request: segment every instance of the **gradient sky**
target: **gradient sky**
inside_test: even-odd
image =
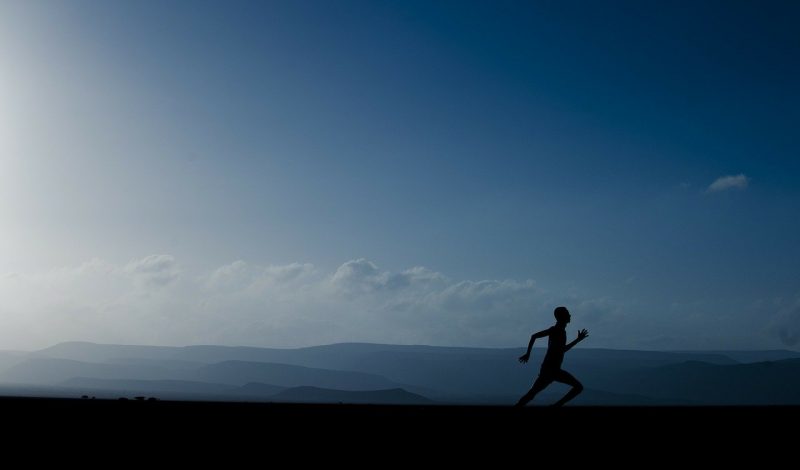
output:
[[[203,343],[290,346],[349,341],[524,347],[530,332],[550,325],[554,306],[566,304],[574,314],[570,329],[589,328],[588,346],[657,349],[795,348],[800,340],[800,143],[796,127],[800,119],[800,5],[796,2],[720,2],[212,1],[4,1],[0,2],[0,306],[0,349],[43,347],[66,340],[155,344]]]

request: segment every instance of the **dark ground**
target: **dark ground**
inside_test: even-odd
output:
[[[32,457],[84,464],[108,451],[110,456],[101,466],[131,464],[140,459],[153,465],[180,462],[183,467],[192,463],[283,468],[310,464],[330,466],[384,466],[475,465],[502,468],[510,466],[540,467],[550,461],[559,466],[577,467],[607,463],[650,468],[678,464],[693,468],[695,464],[767,464],[788,461],[780,467],[796,465],[795,447],[800,407],[566,407],[562,408],[530,407],[521,410],[508,407],[324,405],[289,404],[0,398],[6,450],[21,451]]]

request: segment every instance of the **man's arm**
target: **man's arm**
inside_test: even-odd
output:
[[[528,346],[527,351],[525,354],[519,357],[519,362],[524,363],[528,362],[534,343],[537,338],[542,338],[548,336],[550,333],[550,329],[546,329],[536,333],[531,336]]]
[[[565,352],[569,351],[571,348],[587,337],[588,337],[588,331],[585,329],[583,329],[578,332],[578,335],[576,339],[572,342],[566,345],[564,351]]]

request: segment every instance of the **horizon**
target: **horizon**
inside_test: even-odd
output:
[[[526,346],[497,346],[493,347],[461,345],[400,344],[395,343],[345,342],[330,343],[293,347],[282,347],[260,346],[242,344],[238,345],[226,344],[206,344],[200,343],[194,344],[176,345],[154,344],[102,343],[74,340],[59,342],[43,348],[28,350],[12,350],[0,349],[0,352],[25,352],[25,353],[42,351],[66,344],[87,344],[99,346],[145,347],[162,348],[180,348],[203,347],[262,349],[287,350],[294,350],[345,345],[357,345],[403,347],[413,347],[451,349],[477,349],[500,350],[524,350]],[[697,349],[675,350],[638,349],[581,346],[582,350],[596,350],[675,353],[716,352],[722,353],[727,352],[759,352],[782,351],[800,354],[800,349],[783,348],[761,349]],[[538,342],[532,348],[536,350],[546,350],[548,346]]]
[[[529,364],[524,364],[521,348],[434,347],[418,345],[340,344],[288,349],[202,345],[171,347],[136,345],[106,345],[71,342],[32,352],[0,352],[0,396],[119,399],[151,396],[159,400],[232,402],[393,404],[470,405],[502,405],[509,408],[531,384],[533,376],[538,368],[540,382],[553,348],[534,350]],[[580,377],[576,390],[565,383],[555,384],[534,400],[534,405],[552,404],[569,389],[573,396],[561,398],[562,402],[574,397],[576,406],[800,405],[800,352],[785,350],[751,351],[651,351],[592,348],[575,348],[564,359],[563,377]],[[383,393],[388,390],[403,391],[399,393]]]
[[[343,342],[524,347],[532,333],[552,325],[554,307],[567,306],[574,316],[568,334],[587,328],[591,336],[579,347],[660,351],[797,349],[800,345],[800,180],[800,144],[795,127],[800,120],[799,2],[742,2],[493,2],[360,0],[140,2],[6,0],[0,8],[0,349],[35,350],[72,339],[111,344],[243,344],[283,348]]]

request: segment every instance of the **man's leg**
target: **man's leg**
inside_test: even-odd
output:
[[[555,375],[554,380],[572,386],[571,390],[557,402],[552,406],[562,406],[582,392],[584,387],[576,378],[569,373],[563,370],[559,370]]]
[[[519,400],[515,406],[518,407],[523,407],[535,397],[535,395],[542,391],[545,388],[552,382],[552,379],[545,377],[543,377],[541,373],[537,378],[530,390],[522,397]]]

